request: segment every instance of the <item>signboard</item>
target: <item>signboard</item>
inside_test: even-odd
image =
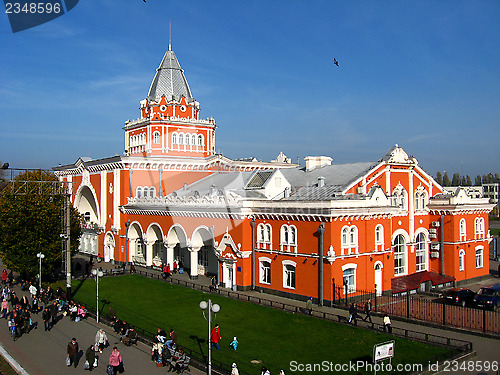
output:
[[[374,345],[374,363],[388,358],[392,358],[394,355],[394,351],[395,341],[389,341],[391,342],[387,342],[379,344]]]

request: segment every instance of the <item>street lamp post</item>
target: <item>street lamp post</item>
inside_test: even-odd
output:
[[[128,233],[130,225],[130,219],[125,222],[126,232],[126,247],[125,251],[126,255],[125,265],[128,266],[129,262],[129,255],[128,257],[129,251],[129,240]]]
[[[199,307],[203,310],[203,314],[204,318],[208,321],[208,372],[207,370],[208,375],[211,375],[211,324],[212,318],[211,320],[212,311],[214,314],[214,319],[215,321],[216,315],[220,310],[220,306],[217,304],[212,304],[212,302],[209,298],[208,303],[205,301],[201,301],[199,305]],[[208,307],[208,319],[205,315],[205,311]]]
[[[99,322],[99,278],[103,276],[103,272],[99,270],[94,269],[92,272],[92,273],[96,278],[96,320],[98,324]]]
[[[42,286],[42,260],[45,256],[44,254],[40,252],[41,253],[37,253],[37,258],[39,258],[39,293],[41,292]]]

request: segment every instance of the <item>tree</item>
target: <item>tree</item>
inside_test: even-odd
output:
[[[34,275],[38,273],[38,262],[37,253],[42,252],[45,256],[42,269],[45,274],[52,273],[57,266],[61,265],[62,259],[60,234],[64,232],[62,225],[63,204],[66,198],[53,189],[57,184],[58,178],[52,173],[39,170],[37,171],[27,171],[21,174],[14,179],[15,186],[23,186],[28,189],[19,190],[25,194],[16,194],[15,189],[6,188],[0,195],[0,255],[6,267],[22,274]],[[71,251],[76,253],[81,233],[81,216],[70,204],[70,223]]]
[[[458,173],[454,173],[452,179],[451,187],[452,186],[460,186],[461,181],[460,176]]]
[[[477,175],[475,179],[475,184],[473,185],[477,186],[481,186],[482,184],[482,180],[480,175]]]
[[[465,185],[468,186],[472,186],[472,181],[470,176],[468,174],[466,177],[466,181]]]
[[[443,178],[443,186],[447,187],[450,186],[451,186],[451,182],[448,176],[447,172],[445,172]]]
[[[442,186],[443,184],[443,178],[441,172],[438,171],[436,175],[436,181],[438,184]]]

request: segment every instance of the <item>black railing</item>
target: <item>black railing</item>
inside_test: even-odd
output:
[[[427,322],[438,325],[467,329],[485,333],[500,334],[500,312],[484,308],[477,308],[446,304],[443,298],[424,296],[414,293],[405,292],[397,294],[385,293],[379,296],[372,291],[360,290],[346,295],[342,287],[338,287],[335,294],[340,297],[335,301],[341,306],[356,302],[362,311],[369,298],[372,301],[373,311],[388,315]]]

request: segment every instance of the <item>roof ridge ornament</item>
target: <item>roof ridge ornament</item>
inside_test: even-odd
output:
[[[170,19],[169,26],[169,44],[168,51],[171,51],[172,50],[171,43],[171,35],[172,37],[171,28],[171,21]]]

